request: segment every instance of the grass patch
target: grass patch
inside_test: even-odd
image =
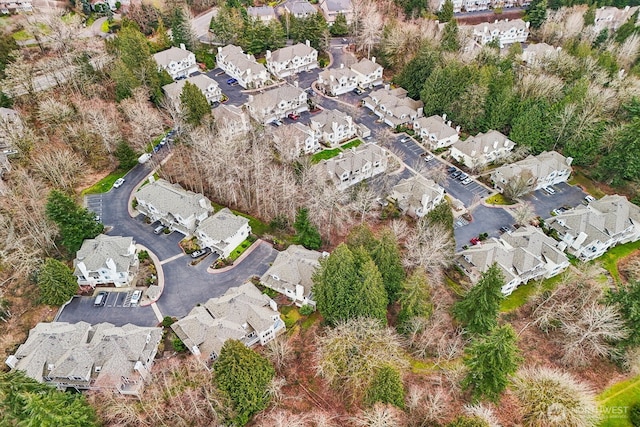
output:
[[[616,282],[620,283],[620,277],[617,264],[620,259],[629,255],[640,248],[640,241],[632,242],[617,246],[608,250],[606,253],[599,258],[596,259],[601,262],[604,268],[607,269]]]
[[[510,295],[503,300],[500,308],[501,312],[510,312],[524,305],[532,296],[537,294],[541,291],[552,290],[562,279],[565,273],[563,273],[551,278],[543,280],[542,282],[538,281],[531,281],[526,284],[520,286]]]
[[[24,29],[22,29],[12,34],[13,38],[17,41],[26,41],[32,39],[33,39],[33,35]]]
[[[321,151],[315,154],[311,157],[311,161],[314,165],[318,163],[322,160],[327,160],[332,158],[336,156],[341,152],[341,148],[333,148],[335,149]]]
[[[127,171],[125,171],[118,169],[107,176],[92,186],[82,191],[82,195],[94,194],[98,194],[108,192],[112,187],[115,181],[120,178],[126,175]]]
[[[108,33],[110,29],[110,25],[108,20],[105,20],[101,25],[101,32],[106,33]]]
[[[428,373],[432,372],[435,368],[435,364],[431,362],[428,362],[414,358],[409,359],[410,364],[411,372],[420,374],[421,373]]]
[[[303,330],[307,330],[308,329],[316,323],[320,321],[321,317],[320,313],[316,310],[303,321],[301,326]]]
[[[599,409],[602,416],[602,420],[599,427],[631,427],[631,424],[628,420],[628,412],[634,403],[640,402],[640,375],[628,380],[617,383],[612,386],[599,395],[597,399],[600,404]]]
[[[237,260],[252,244],[254,242],[252,242],[248,239],[247,239],[241,243],[238,247],[231,252],[228,258],[233,261]]]
[[[341,146],[342,149],[345,150],[351,148],[357,147],[363,143],[361,140],[357,139],[355,139]]]
[[[297,307],[292,305],[293,306],[284,306],[280,307],[280,312],[284,322],[287,329],[291,329],[295,325],[296,325],[302,317],[299,312]]]
[[[507,198],[503,195],[500,193],[498,193],[490,197],[485,200],[487,204],[498,205],[513,205],[514,203],[513,201]]]
[[[252,230],[252,234],[261,237],[266,234],[271,234],[273,231],[271,227],[267,224],[254,217],[239,211],[232,210],[233,213],[239,216],[245,217],[249,220],[249,224]],[[213,201],[211,205],[215,208],[216,212],[226,207]]]
[[[591,179],[586,176],[582,173],[574,169],[573,175],[568,182],[571,185],[577,185],[581,186],[584,190],[593,196],[597,198],[605,197],[603,196],[607,195],[597,187]]]
[[[463,296],[466,293],[460,285],[456,282],[447,276],[445,274],[445,281],[448,286],[459,296]]]

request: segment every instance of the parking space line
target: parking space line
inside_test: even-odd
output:
[[[185,255],[184,253],[180,253],[172,257],[166,259],[162,261],[160,261],[160,265],[164,265],[165,264],[181,257]]]

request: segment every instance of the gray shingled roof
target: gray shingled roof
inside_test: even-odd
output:
[[[262,283],[274,289],[284,288],[294,292],[297,284],[303,286],[305,296],[309,295],[313,284],[311,278],[314,272],[319,266],[319,260],[322,255],[320,252],[307,249],[298,245],[291,245],[286,250],[279,253],[269,269],[260,279]],[[279,280],[274,279],[273,276],[277,276]]]
[[[76,266],[80,262],[84,263],[88,271],[96,271],[105,266],[107,259],[112,259],[116,266],[118,272],[123,272],[128,271],[130,266],[135,261],[136,257],[135,253],[129,253],[129,249],[134,242],[132,237],[110,236],[102,234],[93,239],[87,239],[83,241],[82,246],[78,252],[74,260],[75,274],[81,273]]]
[[[432,180],[426,178],[421,175],[415,175],[410,178],[401,180],[400,182],[393,187],[393,192],[391,197],[397,200],[401,210],[405,211],[411,207],[415,209],[421,208],[423,196],[426,194],[429,198],[432,201],[440,195],[443,191],[442,187],[437,184]]]
[[[327,10],[330,12],[340,12],[347,11],[351,10],[352,6],[350,0],[322,0],[326,5]]]
[[[233,212],[227,208],[223,208],[218,212],[202,221],[198,227],[198,231],[204,234],[214,241],[223,241],[231,237],[236,234],[238,230],[245,226],[248,222],[247,218],[233,214]]]
[[[188,191],[176,184],[172,184],[163,179],[159,179],[142,187],[135,195],[138,201],[143,201],[152,205],[162,212],[180,215],[184,219],[191,217],[193,215],[198,216],[213,211],[210,201],[204,195]]]
[[[304,57],[309,55],[315,51],[312,47],[308,46],[304,43],[298,43],[291,46],[287,46],[272,52],[271,57],[268,61],[271,62],[286,62],[291,60],[296,57]]]
[[[333,123],[344,126],[348,126],[347,116],[349,117],[347,114],[338,110],[324,110],[319,113],[311,116],[311,122],[318,124],[320,129],[324,130],[326,126],[326,132],[332,132]]]
[[[328,160],[324,160],[322,164],[325,168],[330,176],[335,176],[338,180],[345,171],[348,172],[353,172],[357,170],[361,170],[364,165],[368,163],[374,164],[373,163],[378,160],[382,161],[386,153],[384,149],[374,144],[369,143],[359,147],[345,151],[342,155]]]
[[[295,15],[303,14],[313,14],[317,12],[314,6],[306,0],[289,0],[282,4],[282,6],[287,8],[290,12]]]
[[[351,69],[360,73],[360,74],[367,75],[371,74],[382,67],[381,65],[374,62],[367,58],[362,58],[360,61],[354,64],[350,67]]]
[[[427,129],[429,133],[434,134],[438,140],[448,138],[453,136],[457,134],[456,130],[450,126],[446,124],[444,119],[441,116],[435,115],[428,117],[419,117],[416,121],[421,129]]]
[[[506,147],[508,151],[513,149],[515,145],[513,141],[510,140],[504,135],[498,131],[491,130],[486,133],[480,133],[464,141],[461,140],[454,143],[453,147],[466,154],[472,157],[477,156],[483,156],[485,147],[487,147],[489,153],[494,150],[494,142],[498,143],[497,148]]]
[[[190,77],[186,79],[180,80],[169,84],[162,87],[163,91],[171,98],[175,99],[179,99],[181,95],[186,82],[193,84],[197,87],[202,91],[205,92],[208,90],[209,86],[213,85],[217,88],[219,87],[218,83],[214,80],[204,74],[198,74],[198,75]]]
[[[567,158],[554,151],[549,152],[544,152],[535,157],[531,155],[524,159],[517,162],[502,166],[494,170],[494,174],[500,174],[504,179],[508,180],[516,176],[522,176],[525,171],[530,172],[531,176],[537,179],[548,176],[552,172],[566,169],[573,170],[567,163]]]
[[[243,52],[242,48],[234,45],[228,45],[220,49],[218,54],[225,58],[225,62],[233,64],[241,71],[242,75],[245,75],[247,70],[251,70],[252,75],[258,75],[268,70],[261,64],[257,63],[254,56]]]
[[[285,85],[254,95],[252,100],[246,103],[256,109],[256,111],[269,110],[273,109],[283,100],[288,102],[293,100],[297,100],[304,91],[303,89],[290,85]]]
[[[248,7],[247,9],[247,13],[248,15],[253,17],[270,16],[275,16],[275,12],[273,7],[267,5],[267,6],[252,7]]]
[[[170,62],[175,61],[177,62],[186,59],[191,53],[190,51],[186,50],[176,47],[172,47],[163,51],[155,53],[153,56],[157,64],[163,66],[167,66]]]

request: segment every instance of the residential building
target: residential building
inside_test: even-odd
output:
[[[384,84],[383,83],[383,67],[376,63],[376,58],[372,56],[371,60],[364,58],[350,67],[352,71],[356,74],[358,88],[367,89]]]
[[[0,0],[0,14],[11,14],[18,13],[33,12],[33,6],[32,1],[28,0],[19,1],[17,0]]]
[[[247,239],[251,231],[247,218],[234,214],[228,208],[224,208],[213,215],[201,221],[197,228],[195,233],[200,243],[200,247],[208,247],[218,254],[222,258],[227,258],[243,241]]]
[[[282,85],[259,94],[249,95],[247,103],[245,105],[251,117],[259,123],[266,124],[285,117],[292,113],[299,113],[304,111],[308,111],[307,96],[307,92],[296,86],[292,85]]]
[[[524,159],[514,163],[501,166],[493,171],[491,175],[491,179],[496,189],[500,192],[504,192],[506,187],[514,180],[521,180],[523,185],[528,189],[528,192],[560,183],[568,180],[572,171],[571,164],[573,160],[571,157],[565,157],[555,151],[544,152],[536,156],[531,155]]]
[[[287,0],[278,7],[278,13],[286,19],[285,15],[289,14],[297,18],[306,18],[313,15],[319,11],[307,0]]]
[[[276,303],[250,283],[246,283],[238,287],[229,288],[221,297],[209,299],[206,303],[194,307],[188,315],[170,326],[176,334],[193,354],[208,364],[214,361],[219,357],[222,346],[227,339],[237,339],[249,347],[256,344],[265,345],[286,329],[278,311]]]
[[[164,86],[162,88],[166,95],[175,105],[181,105],[180,97],[186,82],[188,82],[198,87],[208,101],[210,105],[220,101],[222,97],[222,91],[217,82],[204,74],[198,74],[198,75],[179,80]]]
[[[484,134],[481,133],[464,141],[460,140],[456,142],[451,146],[450,155],[457,161],[473,169],[481,168],[494,161],[504,159],[509,155],[515,146],[515,143],[498,131],[492,130]]]
[[[264,5],[266,6],[252,7],[247,7],[247,13],[249,17],[259,20],[265,23],[267,23],[273,20],[277,19],[274,8],[272,6]]]
[[[451,121],[446,121],[447,116],[444,114],[441,116],[434,115],[427,118],[423,117],[416,119],[413,123],[413,129],[417,137],[431,150],[435,150],[447,147],[453,144],[459,140],[459,135],[460,127],[458,126],[454,129],[451,125]]]
[[[216,65],[232,78],[236,79],[239,85],[246,89],[253,89],[265,86],[270,80],[270,76],[267,70],[263,65],[258,63],[253,55],[244,53],[241,47],[233,45],[228,45],[224,47],[218,47],[218,52],[216,56]]]
[[[192,235],[200,223],[206,219],[213,210],[211,203],[204,195],[185,190],[177,184],[172,184],[163,179],[158,179],[140,188],[135,195],[137,203],[136,209],[152,221],[158,221],[169,228],[188,236]]]
[[[495,263],[503,274],[505,284],[502,288],[502,293],[509,296],[518,286],[532,280],[539,280],[555,276],[565,270],[569,265],[569,260],[562,251],[557,248],[557,243],[554,239],[547,236],[538,228],[530,226],[526,226],[511,232],[502,234],[500,238],[491,238],[478,245],[463,250],[456,259],[457,265],[461,267],[475,284],[480,278],[482,273],[486,271]]]
[[[622,9],[610,6],[604,6],[596,9],[595,14],[594,31],[598,33],[605,29],[616,31],[622,24],[628,21],[639,8],[638,6],[626,6]]]
[[[31,330],[25,343],[19,346],[15,354],[9,356],[5,363],[12,369],[22,370],[29,377],[39,382],[51,385],[61,390],[69,389],[111,391],[141,397],[144,385],[151,380],[151,371],[162,335],[162,328],[154,327],[141,327],[130,324],[118,327],[110,323],[100,323],[93,326],[86,322],[70,323],[60,322],[39,323]]]
[[[332,180],[339,189],[343,190],[364,180],[375,176],[386,171],[388,163],[388,152],[384,149],[372,143],[369,143],[341,152],[338,156],[328,160],[324,160],[318,165],[328,178]]]
[[[422,101],[416,101],[408,97],[405,89],[401,88],[389,89],[388,84],[385,88],[379,89],[372,92],[362,101],[364,106],[372,111],[382,120],[388,125],[394,128],[398,126],[406,125],[412,123],[418,118],[423,116],[423,105]]]
[[[421,175],[416,175],[410,178],[402,180],[393,187],[390,197],[401,212],[414,218],[421,218],[441,203],[444,199],[444,189],[432,180],[426,178]]]
[[[318,137],[315,131],[310,127],[299,122],[288,125],[279,127],[273,130],[272,137],[274,142],[279,148],[279,150],[286,150],[285,146],[290,148],[287,154],[292,158],[296,158],[303,154],[311,154],[321,150]]]
[[[522,43],[526,42],[529,34],[529,29],[530,23],[526,22],[521,19],[510,20],[506,19],[501,21],[496,20],[494,23],[481,23],[473,26],[473,38],[482,45],[484,45],[495,40],[499,41],[498,42],[501,49],[508,45],[518,42]]]
[[[319,266],[319,261],[323,254],[317,251],[309,250],[299,245],[291,245],[285,250],[279,253],[269,269],[260,279],[261,284],[274,290],[284,295],[292,300],[297,306],[310,305],[315,306],[312,291],[313,284],[312,275]]]
[[[465,0],[464,3],[464,11],[469,12],[480,11],[489,9],[490,0]]]
[[[522,56],[522,60],[530,66],[539,65],[545,62],[549,59],[556,57],[562,49],[561,47],[555,47],[543,42],[539,43],[533,44],[528,44],[523,50]]]
[[[109,236],[101,234],[94,239],[85,239],[74,260],[74,273],[80,286],[87,285],[91,286],[112,284],[118,287],[131,286],[137,273],[139,264],[134,241],[132,237]]]
[[[330,147],[334,147],[347,140],[354,138],[357,134],[358,128],[351,116],[338,110],[325,110],[310,117],[310,127],[315,133],[319,141]]]
[[[342,63],[339,68],[326,69],[319,73],[317,84],[319,89],[324,93],[331,96],[337,96],[352,91],[358,87],[358,75],[349,68],[345,68]]]
[[[222,104],[216,108],[214,114],[217,131],[229,138],[247,134],[251,130],[251,126],[248,114],[241,108],[232,105]]]
[[[350,0],[320,0],[319,6],[328,24],[330,25],[334,23],[338,15],[341,14],[345,16],[347,24],[351,24],[353,17],[353,7]]]
[[[316,49],[310,47],[310,43],[307,39],[306,43],[300,43],[279,49],[273,52],[267,50],[265,55],[267,70],[277,77],[282,78],[305,71],[309,71],[318,67],[318,53]]]
[[[166,70],[171,77],[175,80],[179,78],[185,78],[199,70],[196,61],[195,54],[185,49],[183,44],[181,47],[172,47],[163,51],[158,52],[153,55],[154,59],[158,65],[159,69]]]
[[[629,202],[624,196],[616,195],[607,195],[601,199],[593,201],[586,206],[579,206],[546,220],[546,225],[557,232],[560,242],[558,246],[561,250],[565,250],[583,261],[589,261],[601,256],[609,249],[617,245],[640,240],[640,207]]]

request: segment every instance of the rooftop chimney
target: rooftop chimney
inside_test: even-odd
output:
[[[186,50],[185,44],[184,43],[180,43],[180,49],[185,50]]]
[[[308,40],[305,41],[306,46],[310,47],[310,41]]]
[[[371,56],[371,61],[374,63],[376,63],[376,58],[374,55],[372,58]]]

